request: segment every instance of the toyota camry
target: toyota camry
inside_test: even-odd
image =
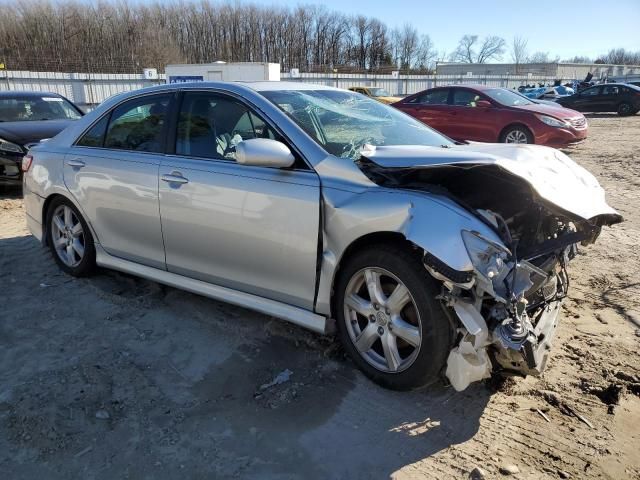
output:
[[[543,146],[510,144],[458,144],[396,109],[356,93],[328,87],[281,82],[237,83],[222,82],[159,86],[115,96],[52,139],[30,151],[22,161],[27,224],[32,232],[49,250],[61,269],[74,276],[90,275],[97,264],[275,316],[323,334],[335,332],[352,359],[367,376],[385,387],[404,390],[428,385],[442,376],[458,390],[493,374],[540,374],[548,360],[562,302],[569,288],[568,264],[575,258],[578,246],[595,242],[602,228],[623,220],[606,202],[604,191],[594,177],[558,150]]]

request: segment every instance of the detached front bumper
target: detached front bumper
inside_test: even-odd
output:
[[[490,332],[479,311],[471,304],[461,301],[454,301],[454,310],[461,321],[466,327],[467,331],[456,347],[449,354],[445,374],[452,386],[458,391],[464,390],[472,383],[490,377],[492,373],[523,376],[530,375],[540,375],[546,367],[558,323],[562,300],[557,300],[546,305],[533,324],[529,324],[523,332],[515,338],[504,334],[504,324],[499,324]],[[475,334],[470,333],[468,328],[472,328]]]

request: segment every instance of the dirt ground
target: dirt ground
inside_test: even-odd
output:
[[[572,286],[548,369],[541,378],[513,379],[499,386],[496,382],[476,385],[461,393],[439,386],[423,392],[397,393],[383,390],[365,379],[330,340],[256,313],[106,270],[89,279],[74,279],[59,272],[50,256],[26,230],[21,199],[13,194],[0,197],[0,479],[31,479],[300,478],[364,479],[375,478],[467,478],[475,466],[484,469],[487,478],[500,478],[508,465],[520,470],[510,478],[640,479],[640,249],[640,115],[630,118],[601,115],[590,117],[590,138],[568,153],[597,176],[607,190],[609,203],[625,215],[625,223],[604,230],[597,244],[584,250],[572,264]],[[279,374],[284,383],[268,386]]]

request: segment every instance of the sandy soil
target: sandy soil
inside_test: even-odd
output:
[[[625,118],[604,115],[591,118],[590,139],[569,154],[597,175],[607,189],[609,202],[625,216],[627,222],[604,231],[597,245],[584,250],[572,265],[573,284],[550,364],[542,378],[513,379],[503,384],[478,384],[461,393],[442,387],[411,393],[388,392],[368,382],[329,340],[262,315],[106,270],[92,278],[77,280],[60,273],[50,256],[27,232],[20,197],[0,195],[0,472],[4,479],[236,478],[467,478],[474,467],[481,467],[489,478],[500,478],[505,467],[514,464],[520,471],[511,478],[640,479],[640,292],[638,239],[640,235],[640,116]],[[267,384],[287,368],[291,373],[288,382],[266,388]]]

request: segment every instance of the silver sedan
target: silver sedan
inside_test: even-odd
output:
[[[595,241],[602,227],[622,220],[604,200],[604,193],[595,178],[558,150],[537,146],[456,143],[391,107],[352,92],[326,87],[281,82],[263,83],[205,83],[161,86],[115,96],[54,138],[33,149],[23,160],[25,204],[30,231],[48,247],[61,269],[74,276],[90,275],[97,264],[272,315],[324,334],[335,332],[352,358],[368,377],[388,388],[409,389],[424,386],[443,376],[458,390],[495,373],[539,374],[546,364],[561,305],[569,284],[567,266],[578,246]]]

